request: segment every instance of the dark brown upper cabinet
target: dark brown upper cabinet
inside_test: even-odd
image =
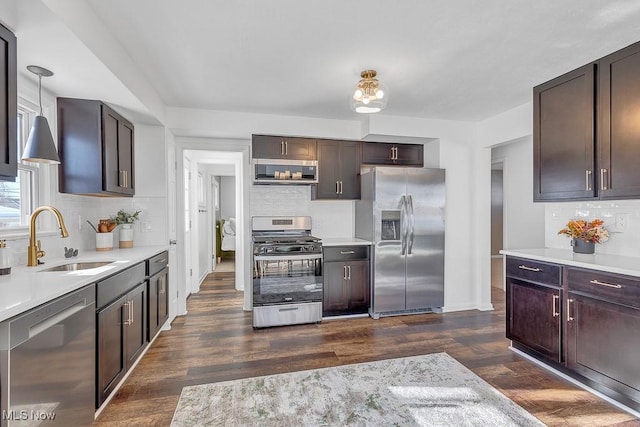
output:
[[[17,79],[16,38],[14,34],[2,25],[0,25],[0,180],[10,180],[15,181],[17,174]]]
[[[640,155],[640,42],[600,59],[598,66],[599,73],[598,86],[598,172],[599,184],[598,191],[601,199],[640,198],[640,168],[638,162]]]
[[[360,173],[361,143],[357,141],[327,140],[319,140],[317,145],[318,155],[318,184],[312,188],[312,199],[360,199]]]
[[[589,199],[595,197],[594,136],[595,64],[589,64],[534,88],[534,201]]]
[[[534,88],[534,201],[553,201],[640,198],[640,169],[636,166],[640,155],[640,82],[637,77],[640,73],[640,43],[636,43],[603,58]]]
[[[59,168],[59,192],[64,193],[107,196],[133,196],[135,192],[134,159],[134,128],[131,123],[101,101],[66,98],[58,98],[58,136],[61,164]]]
[[[296,137],[273,136],[259,135],[252,135],[252,157],[259,159],[280,159],[303,160],[317,160],[316,145],[316,140],[312,139]]]
[[[369,165],[392,165],[405,166],[424,167],[424,146],[421,144],[399,144],[371,142],[363,142],[362,147],[362,163]]]

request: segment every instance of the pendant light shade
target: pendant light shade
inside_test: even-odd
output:
[[[361,79],[356,86],[351,99],[351,107],[355,112],[362,113],[375,113],[380,111],[386,107],[388,96],[387,92],[376,78],[377,72],[374,70],[366,70],[361,72]]]
[[[58,154],[47,119],[42,115],[41,83],[42,77],[48,77],[54,75],[50,70],[37,66],[31,65],[26,68],[38,76],[39,80],[38,91],[39,89],[39,102],[40,110],[39,115],[35,117],[33,125],[25,148],[22,156],[22,160],[33,162],[55,164],[59,164],[60,160]]]

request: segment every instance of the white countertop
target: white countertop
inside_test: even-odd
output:
[[[517,249],[501,250],[500,254],[528,258],[534,260],[550,262],[614,273],[623,274],[640,277],[640,257],[633,257],[604,254],[576,254],[571,250],[547,248],[535,248],[531,249]]]
[[[0,276],[0,321],[8,319],[65,294],[71,292],[133,265],[168,249],[168,246],[141,246],[128,249],[117,249],[103,252],[85,251],[75,258],[44,258],[45,264],[36,267],[18,266],[13,266],[9,275]],[[62,272],[42,272],[41,270],[63,264],[90,261],[112,261],[113,263],[97,268],[76,271]]]
[[[322,238],[322,245],[327,247],[336,246],[352,246],[356,245],[358,246],[363,245],[367,246],[368,245],[372,245],[371,241],[361,239],[353,237],[342,237],[340,238]]]

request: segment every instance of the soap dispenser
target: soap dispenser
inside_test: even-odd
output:
[[[0,242],[0,275],[7,275],[11,273],[10,254],[10,250],[6,246],[6,240],[2,239]]]

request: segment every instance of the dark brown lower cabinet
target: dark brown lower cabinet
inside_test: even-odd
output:
[[[601,386],[621,395],[614,397],[635,408],[640,408],[640,370],[637,365],[640,353],[640,279],[632,277],[605,273],[597,271],[568,267],[567,272],[567,315],[566,366],[571,370]]]
[[[166,268],[149,278],[148,305],[149,315],[148,334],[147,338],[150,342],[159,331],[160,327],[165,323],[169,316],[168,309],[168,294],[167,290],[168,280],[168,269]]]
[[[368,313],[370,298],[370,281],[369,277],[370,271],[369,250],[368,246],[345,246],[343,247],[329,247],[324,249],[324,256],[323,273],[324,279],[323,302],[323,316],[330,316]]]
[[[97,382],[98,390],[96,400],[96,407],[100,406],[113,391],[127,371],[135,361],[143,350],[147,343],[146,334],[146,283],[143,282],[132,289],[126,294],[118,298],[106,306],[98,310],[97,315]]]
[[[545,286],[512,278],[507,278],[507,324],[506,329],[508,338],[515,341],[556,362],[561,362],[561,312],[562,290],[555,287]]]
[[[597,270],[551,264],[507,256],[506,263],[507,314],[506,336],[512,340],[513,346],[562,371],[593,388],[636,410],[640,410],[640,370],[637,365],[640,355],[640,278]],[[537,282],[542,277],[552,284]],[[562,280],[558,280],[560,270]]]

